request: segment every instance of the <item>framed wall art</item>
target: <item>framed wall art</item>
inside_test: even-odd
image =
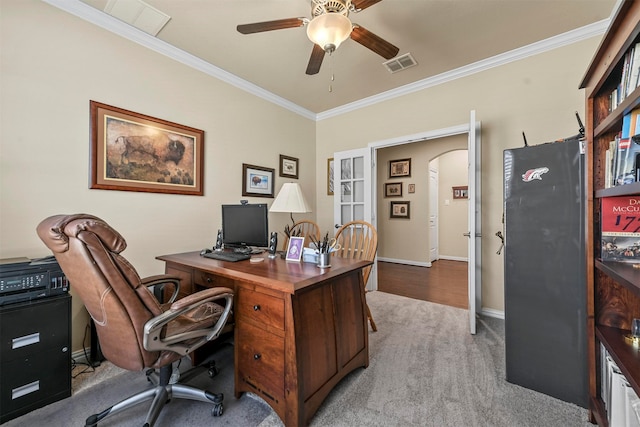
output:
[[[90,159],[90,189],[98,189],[194,195],[203,196],[203,164],[204,131],[90,100],[90,132],[91,136]]]
[[[385,183],[384,187],[385,191],[385,197],[401,197],[402,195],[402,183],[400,182],[398,183]]]
[[[410,201],[400,201],[394,202],[393,200],[390,204],[390,218],[397,218],[410,219]]]
[[[334,159],[330,157],[327,161],[327,195],[334,195],[334,181],[333,177],[334,165]]]
[[[452,187],[453,194],[453,198],[456,199],[467,199],[468,197],[468,186],[455,186],[457,187]]]
[[[398,177],[411,177],[411,158],[407,159],[393,160],[389,162],[389,178]]]
[[[299,159],[297,158],[287,156],[283,155],[280,155],[279,170],[279,176],[284,177],[298,179],[298,169]]]
[[[415,184],[408,184],[408,193],[415,193]]]
[[[275,169],[246,164],[243,163],[242,167],[243,169],[242,175],[243,179],[242,186],[242,196],[267,197],[274,198],[274,179]]]

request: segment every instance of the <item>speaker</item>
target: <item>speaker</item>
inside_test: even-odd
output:
[[[271,232],[270,238],[269,241],[269,245],[268,249],[270,258],[275,258],[277,253],[277,232]]]
[[[223,246],[223,238],[222,229],[219,229],[217,233],[216,242],[214,248],[217,251],[221,251]]]

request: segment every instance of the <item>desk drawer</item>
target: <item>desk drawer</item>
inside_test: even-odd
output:
[[[277,403],[282,402],[284,395],[284,339],[248,324],[236,325],[236,338],[238,370],[238,378],[250,386],[256,393]]]
[[[276,328],[280,330],[284,330],[284,301],[283,299],[242,287],[238,287],[236,294],[235,307],[238,321],[249,321],[258,326],[267,326]]]
[[[227,287],[233,290],[234,286],[233,280],[225,277],[209,273],[199,270],[194,270],[194,277],[193,279],[195,284],[202,287],[212,288],[215,287]]]

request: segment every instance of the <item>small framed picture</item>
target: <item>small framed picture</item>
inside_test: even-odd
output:
[[[287,156],[283,155],[279,155],[280,159],[279,176],[284,177],[298,179],[298,167],[299,159],[297,158]]]
[[[400,182],[398,183],[385,183],[385,197],[401,197],[402,195],[402,183]]]
[[[390,218],[395,218],[410,219],[410,201],[395,202],[391,201],[390,204]]]
[[[415,184],[408,184],[408,193],[415,193]]]
[[[411,158],[407,159],[393,160],[389,162],[389,178],[398,177],[411,177]]]
[[[458,186],[456,187],[452,187],[453,195],[453,199],[467,199],[468,197],[468,186]]]
[[[286,256],[286,261],[297,261],[299,262],[302,256],[303,249],[304,245],[304,237],[290,237],[289,239]]]
[[[247,164],[243,164],[242,196],[267,197],[274,198],[274,169]]]

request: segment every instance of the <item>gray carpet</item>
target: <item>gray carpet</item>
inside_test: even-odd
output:
[[[369,334],[370,350],[370,366],[366,369],[358,369],[345,378],[330,394],[311,421],[311,426],[429,426],[554,427],[590,427],[585,409],[509,383],[504,380],[504,321],[481,317],[477,335],[468,334],[468,311],[379,292],[367,293],[368,302],[378,326],[378,332]],[[176,399],[163,410],[156,426],[247,426],[270,427],[282,426],[281,421],[269,407],[257,397],[246,393],[239,399],[233,398],[233,357],[231,347],[224,347],[214,356],[221,371],[212,383],[204,371],[190,382],[225,394],[225,410],[222,417],[212,418],[207,404]],[[147,383],[143,374],[126,372],[116,369],[106,378],[75,391],[73,396],[6,423],[6,427],[42,425],[66,427],[83,425],[87,416],[112,404],[136,390],[146,387]],[[146,410],[143,405],[103,421],[100,426],[141,426]]]

